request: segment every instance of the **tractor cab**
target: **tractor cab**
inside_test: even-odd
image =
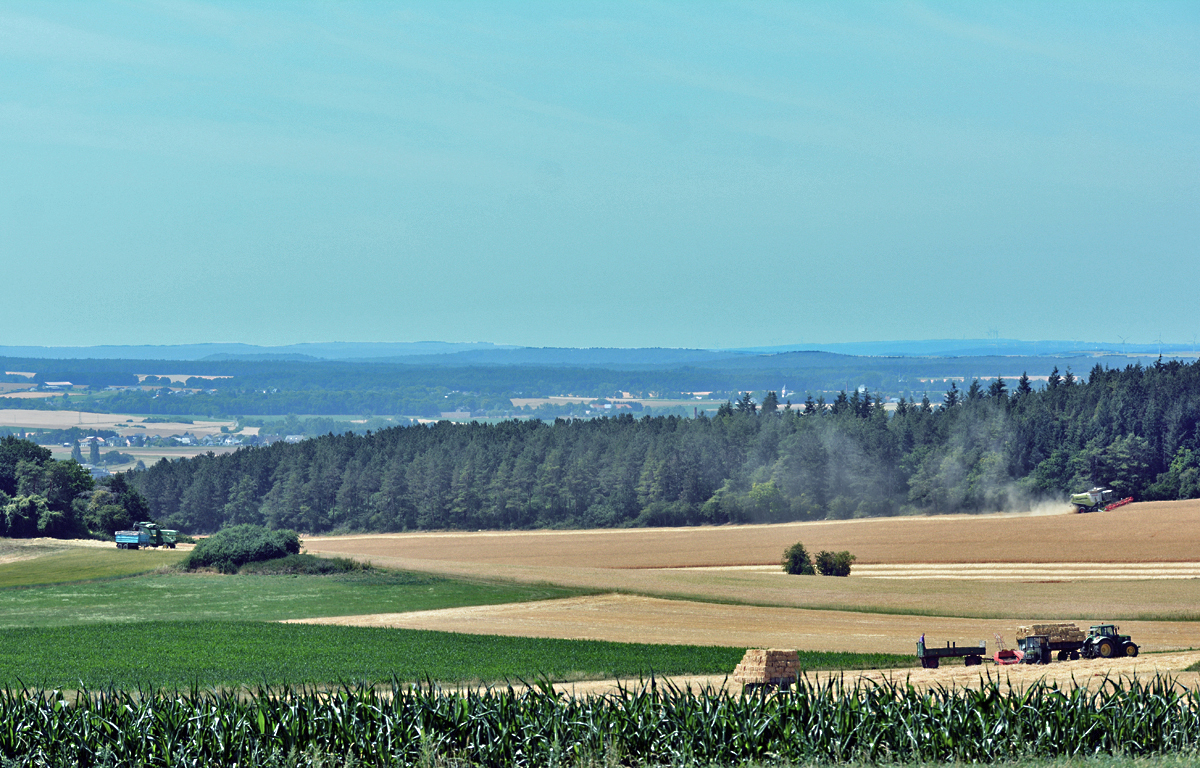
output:
[[[1137,657],[1139,649],[1130,636],[1118,634],[1119,627],[1109,624],[1104,625],[1094,625],[1089,628],[1089,633],[1084,642],[1081,652],[1085,658],[1109,658],[1115,656]]]

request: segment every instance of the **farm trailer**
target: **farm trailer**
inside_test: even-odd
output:
[[[135,524],[133,530],[115,531],[116,548],[127,549],[137,549],[141,547],[157,547],[176,548],[177,530],[164,529],[152,522],[140,522]]]
[[[982,664],[983,658],[986,654],[986,643],[981,640],[977,646],[958,646],[948,641],[945,647],[927,647],[923,636],[917,643],[917,656],[923,668],[932,669],[938,668],[940,659],[962,657],[966,666],[974,666]]]

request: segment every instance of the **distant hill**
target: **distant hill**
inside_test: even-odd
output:
[[[471,350],[498,349],[520,349],[516,347],[486,343],[454,343],[426,341],[420,342],[375,343],[345,342],[309,343],[278,346],[262,346],[238,343],[212,343],[173,345],[109,345],[78,347],[0,346],[0,357],[50,359],[108,359],[186,361],[197,360],[353,360],[399,358],[414,355],[444,355]]]
[[[110,345],[75,347],[0,346],[0,357],[36,359],[85,359],[183,361],[308,361],[391,362],[409,365],[462,367],[489,366],[603,367],[629,370],[685,367],[756,367],[758,361],[770,359],[771,367],[781,364],[781,353],[822,353],[851,357],[951,358],[962,357],[1014,358],[1019,357],[1091,358],[1101,354],[1143,359],[1156,357],[1195,358],[1197,349],[1187,344],[1126,344],[1073,341],[1026,341],[1006,339],[966,340],[879,341],[826,344],[800,344],[730,349],[525,347],[484,342],[462,343],[433,341],[384,343],[330,342],[269,346],[235,343],[217,343],[170,345]],[[806,368],[814,363],[793,359],[787,364]]]
[[[1028,341],[1008,339],[976,339],[946,340],[937,340],[849,342],[829,344],[805,344],[744,348],[737,351],[763,354],[799,351],[821,351],[854,356],[910,357],[940,357],[1013,356],[1028,357],[1051,356],[1075,356],[1099,353],[1157,356],[1161,352],[1164,357],[1195,357],[1196,345],[1176,344],[1132,344],[1055,340]]]

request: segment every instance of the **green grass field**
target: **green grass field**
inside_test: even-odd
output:
[[[153,571],[163,566],[175,564],[187,554],[178,550],[118,550],[114,544],[109,548],[72,546],[31,559],[7,563],[0,565],[0,589],[40,585],[120,578]]]
[[[411,611],[571,597],[586,591],[547,586],[467,581],[393,571],[366,571],[333,576],[272,576],[183,573],[155,573],[129,578],[0,590],[0,628],[66,626],[104,622],[117,623],[190,620],[219,621],[273,621],[282,619]],[[29,566],[58,556],[52,555],[28,562]],[[50,570],[48,578],[59,578]]]
[[[8,629],[0,631],[0,684],[71,688],[104,686],[170,688],[174,687],[298,683],[377,682],[396,677],[407,682],[431,679],[446,684],[549,679],[554,681],[659,675],[731,673],[743,654],[742,648],[633,644],[473,635],[378,628],[207,621],[203,622],[158,622]],[[806,670],[911,666],[914,661],[908,656],[801,653]]]

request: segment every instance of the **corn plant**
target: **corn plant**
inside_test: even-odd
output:
[[[985,763],[1098,756],[1193,755],[1200,746],[1200,697],[1167,678],[1105,680],[1093,690],[1038,682],[1023,690],[1011,690],[999,679],[987,677],[977,689],[948,688],[918,689],[905,683],[802,679],[792,691],[737,695],[714,689],[681,689],[654,684],[625,688],[607,696],[581,697],[561,695],[547,682],[519,690],[509,687],[456,692],[392,681],[388,685],[224,690],[85,690],[73,692],[20,689],[0,691],[0,758],[18,765],[133,766],[233,765],[248,766],[351,764],[366,766],[422,766],[435,765],[520,766],[649,765],[696,766],[830,762],[946,762]]]

